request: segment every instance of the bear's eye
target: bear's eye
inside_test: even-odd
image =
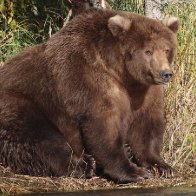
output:
[[[169,54],[170,50],[169,49],[165,49],[164,52],[167,54]]]
[[[151,56],[152,56],[153,52],[150,50],[146,50],[145,53],[146,55]]]

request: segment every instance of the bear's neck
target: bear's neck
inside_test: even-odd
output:
[[[124,82],[124,85],[129,95],[132,107],[133,110],[137,110],[143,106],[145,101],[145,97],[147,96],[148,92],[151,87],[152,86],[148,86],[138,82],[129,76]]]

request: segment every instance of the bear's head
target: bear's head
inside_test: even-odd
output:
[[[179,22],[177,18],[173,17],[168,17],[161,21],[152,19],[135,14],[127,13],[122,12],[110,18],[108,22],[108,27],[117,43],[119,48],[120,48],[119,53],[121,57],[123,65],[126,71],[131,78],[138,82],[146,85],[159,84],[165,84],[169,82],[172,76],[171,64],[173,62],[176,51],[176,34],[179,28]]]

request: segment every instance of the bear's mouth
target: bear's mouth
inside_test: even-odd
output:
[[[157,85],[166,85],[171,81],[169,80],[165,80],[158,78],[160,79],[156,78],[158,79],[154,79],[154,83]]]
[[[159,81],[155,81],[155,84],[158,85],[166,85],[170,82]]]
[[[158,73],[157,75],[152,74],[152,72],[149,72],[149,75],[153,83],[153,84],[158,85],[166,85],[171,81],[169,80],[163,80]]]

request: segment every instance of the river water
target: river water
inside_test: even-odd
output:
[[[174,188],[144,188],[130,189],[126,189],[108,190],[90,191],[76,192],[56,193],[46,193],[22,194],[16,195],[19,196],[131,196],[157,196],[155,195],[162,196],[196,196],[196,187],[194,188],[172,187]]]

